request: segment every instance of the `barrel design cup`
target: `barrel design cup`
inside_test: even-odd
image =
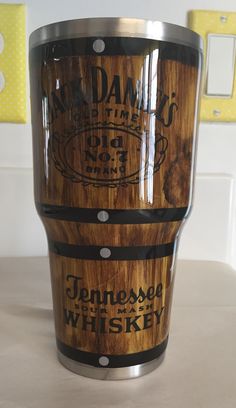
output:
[[[76,20],[57,23],[37,29],[30,37],[30,66],[35,198],[36,207],[45,228],[48,241],[56,335],[59,359],[66,367],[79,374],[95,378],[114,379],[137,377],[151,371],[162,361],[168,338],[177,243],[181,227],[190,210],[193,185],[195,142],[201,62],[201,42],[198,35],[185,28],[165,23],[131,19],[108,18]]]

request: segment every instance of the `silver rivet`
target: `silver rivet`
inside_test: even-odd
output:
[[[213,111],[213,115],[216,116],[220,116],[221,112],[220,110],[216,109],[214,110]]]
[[[99,364],[102,366],[107,366],[109,363],[109,358],[105,356],[103,356],[99,358]]]
[[[103,248],[100,250],[100,254],[102,258],[109,258],[111,255],[111,250],[108,248]]]
[[[96,39],[93,43],[93,50],[98,53],[100,53],[104,51],[105,47],[105,42],[101,39]]]
[[[222,23],[226,23],[228,19],[228,17],[226,16],[220,16],[220,20]]]
[[[97,214],[97,217],[100,222],[105,222],[109,219],[109,215],[107,211],[101,210],[103,211],[99,211]]]

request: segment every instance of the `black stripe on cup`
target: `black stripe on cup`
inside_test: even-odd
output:
[[[170,243],[162,244],[155,246],[131,246],[127,247],[101,246],[83,246],[70,244],[62,242],[55,241],[48,239],[49,250],[52,252],[65,257],[80,259],[102,260],[106,259],[113,260],[142,260],[160,258],[168,256],[173,254],[174,246],[174,242]]]
[[[123,355],[119,355],[101,354],[88,352],[73,348],[69,346],[57,339],[57,346],[60,352],[69,358],[78,362],[96,367],[105,368],[114,368],[127,367],[145,363],[153,360],[161,355],[165,351],[168,341],[168,336],[162,343],[158,345],[151,349],[141,352]]]
[[[155,50],[159,50],[159,58],[163,60],[174,60],[190,66],[198,67],[199,65],[200,54],[198,50],[188,46],[171,42],[154,40],[150,39],[129,37],[108,37],[103,35],[95,37],[75,38],[71,38],[49,42],[45,44],[35,47],[30,50],[30,57],[37,61],[42,60],[47,60],[72,56],[90,55],[98,55],[96,50],[94,48],[94,42],[99,39],[104,41],[104,47],[99,53],[99,55],[108,56],[122,55],[129,56],[143,56],[150,55]]]
[[[121,209],[91,208],[80,208],[36,203],[36,208],[41,216],[62,220],[84,223],[95,223],[118,224],[134,224],[157,223],[179,221],[183,219],[186,215],[189,207],[152,209],[133,209],[125,210]]]

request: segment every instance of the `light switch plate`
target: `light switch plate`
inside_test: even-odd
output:
[[[204,45],[204,55],[203,78],[202,83],[203,93],[201,101],[200,114],[200,120],[204,121],[225,122],[236,122],[236,81],[235,58],[236,25],[236,13],[234,12],[213,11],[201,10],[194,10],[189,13],[189,28],[195,31],[203,37]],[[207,94],[207,86],[208,74],[210,74],[210,70],[208,70],[209,54],[210,56],[209,48],[210,40],[213,36],[224,39],[229,38],[233,39],[234,44],[233,49],[229,56],[234,63],[231,71],[233,76],[232,81],[232,92],[228,95],[224,95],[220,91],[221,95]],[[221,80],[222,84],[225,82],[223,76],[226,71],[222,68],[222,76]],[[223,51],[221,57],[219,52],[219,63],[224,60]],[[216,56],[214,63],[217,70]],[[230,61],[227,66],[230,67]],[[214,66],[212,71],[214,73]]]
[[[26,8],[24,4],[0,4],[0,122],[6,122],[25,123],[27,118],[26,89],[26,16]]]

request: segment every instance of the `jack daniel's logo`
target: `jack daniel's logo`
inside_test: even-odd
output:
[[[44,109],[47,113],[48,122],[47,126],[50,131],[50,151],[56,167],[62,174],[73,182],[79,182],[85,185],[115,187],[138,183],[142,179],[146,179],[158,171],[165,158],[168,142],[166,137],[160,133],[155,133],[155,122],[159,121],[163,128],[171,126],[178,108],[175,102],[175,92],[168,96],[158,89],[155,92],[155,98],[151,97],[150,89],[152,84],[145,85],[140,79],[122,78],[117,74],[110,78],[103,67],[91,66],[85,78],[81,77],[74,79],[64,84],[58,80],[56,89],[44,98]],[[149,126],[152,121],[152,130]]]
[[[158,101],[158,105],[153,110],[152,107],[150,92],[140,79],[135,80],[129,77],[125,80],[118,75],[114,75],[110,82],[105,70],[101,67],[95,66],[90,66],[90,76],[87,78],[80,77],[72,80],[64,84],[60,84],[59,89],[51,92],[48,96],[48,102],[49,124],[53,123],[58,116],[69,110],[83,107],[87,105],[104,103],[109,104],[122,105],[129,106],[143,112],[152,113],[165,127],[169,127],[173,121],[174,113],[179,108],[175,102],[175,93],[173,92],[171,97],[165,94],[159,89],[156,90],[156,97]],[[116,116],[132,120],[132,115],[129,116],[125,110],[121,110],[119,115],[116,111]],[[112,108],[105,108],[106,117],[111,117]],[[136,123],[138,115],[134,115]],[[95,109],[92,116],[95,117]]]

